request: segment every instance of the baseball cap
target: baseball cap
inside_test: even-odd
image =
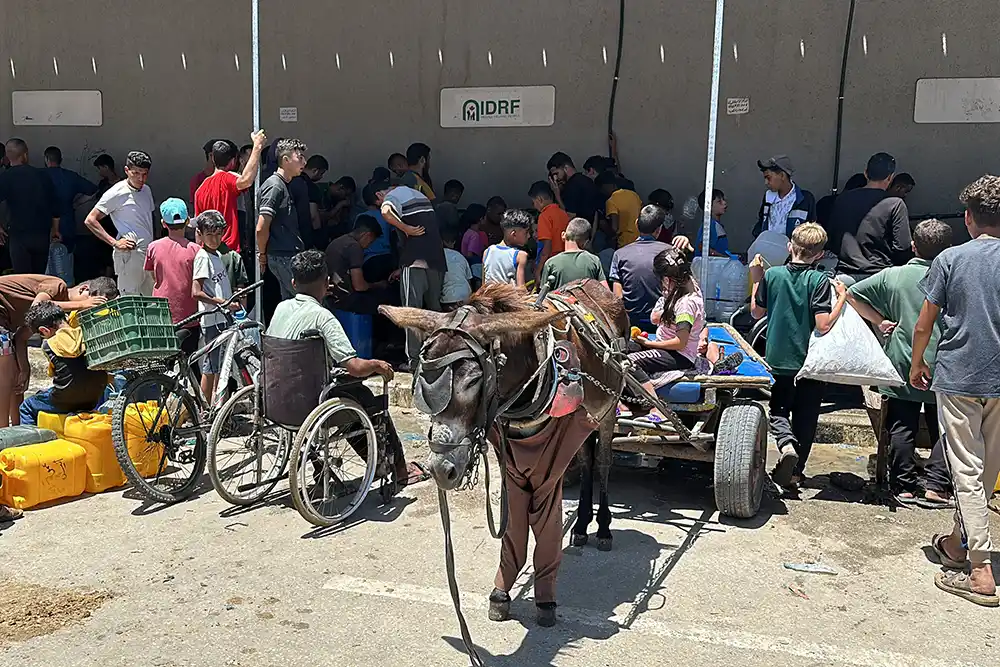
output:
[[[786,155],[776,155],[763,160],[758,160],[757,164],[761,171],[770,170],[779,170],[784,172],[791,176],[794,174],[794,168],[790,158]]]
[[[185,202],[178,198],[169,198],[160,204],[160,210],[163,221],[169,225],[173,225],[186,222],[189,216],[187,206]]]

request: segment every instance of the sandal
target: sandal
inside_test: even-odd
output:
[[[1000,607],[1000,598],[995,593],[991,595],[976,592],[971,589],[971,577],[964,572],[948,572],[946,573],[938,573],[935,577],[935,584],[938,589],[959,597],[980,606],[993,608]]]
[[[24,516],[23,510],[0,505],[0,523],[12,522],[21,518]]]
[[[654,413],[650,413],[646,415],[638,418],[634,421],[641,422],[646,422],[654,424],[658,424],[662,423],[667,420],[660,415]]]
[[[948,569],[955,570],[964,570],[966,566],[966,561],[958,561],[949,557],[942,544],[948,535],[935,534],[932,538],[931,547],[934,553],[937,557],[940,565]]]
[[[731,375],[736,374],[739,368],[745,360],[745,355],[741,352],[737,351],[728,355],[719,361],[713,366],[712,375]]]
[[[903,492],[894,495],[894,500],[902,506],[911,507],[919,506],[920,500],[916,495],[909,492]],[[909,495],[904,495],[905,493],[909,493]]]
[[[927,497],[926,494],[918,498],[916,504],[922,508],[931,510],[950,509],[955,509],[955,502],[953,497],[945,499],[938,499]]]

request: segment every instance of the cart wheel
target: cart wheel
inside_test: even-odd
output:
[[[767,318],[765,317],[756,323],[748,335],[748,341],[752,348],[763,358],[766,354],[767,324]],[[771,395],[771,391],[770,387],[756,389],[765,399],[770,399]]]
[[[722,413],[716,437],[714,484],[717,509],[724,515],[748,520],[757,514],[761,503],[765,479],[766,449],[766,423],[763,409],[759,405],[750,403],[738,403],[725,408]]]

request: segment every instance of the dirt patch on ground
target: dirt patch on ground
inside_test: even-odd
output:
[[[112,597],[111,593],[103,591],[84,592],[55,589],[33,584],[26,584],[0,580],[0,647],[51,633],[70,624],[89,618],[91,613]]]

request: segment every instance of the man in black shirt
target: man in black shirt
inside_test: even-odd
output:
[[[59,241],[60,206],[53,182],[45,171],[29,165],[28,145],[22,140],[14,138],[6,142],[5,153],[11,167],[0,173],[0,201],[6,201],[9,211],[8,229],[0,230],[0,242],[8,243],[13,273],[18,274],[44,274],[47,266],[50,241]]]
[[[886,190],[892,181],[896,166],[895,158],[886,153],[877,153],[869,159],[865,174],[869,182],[864,187],[845,192],[837,197],[829,223],[830,242],[827,247],[839,257],[838,273],[842,274],[841,280],[849,286],[888,267],[903,264],[912,257],[912,242],[907,207],[901,198],[888,196]]]
[[[594,181],[581,172],[577,172],[572,159],[564,152],[556,152],[547,163],[549,182],[555,194],[558,205],[566,211],[570,219],[580,217],[590,222],[593,230],[598,230],[600,226],[596,216],[603,210],[605,200]],[[598,231],[589,249],[596,254],[605,249],[614,247],[604,233]]]
[[[311,227],[310,231],[313,237],[313,245],[318,248],[324,248],[330,240],[330,236],[323,224],[323,194],[317,183],[324,178],[329,168],[329,163],[323,155],[311,155],[307,161],[302,177],[307,187],[306,191],[310,215]]]
[[[376,314],[379,305],[390,303],[389,282],[398,279],[399,270],[394,271],[389,280],[370,283],[365,279],[363,271],[364,257],[364,250],[382,235],[382,228],[372,215],[359,216],[354,230],[333,240],[326,249],[326,260],[332,287],[331,303],[334,309],[364,314]]]

